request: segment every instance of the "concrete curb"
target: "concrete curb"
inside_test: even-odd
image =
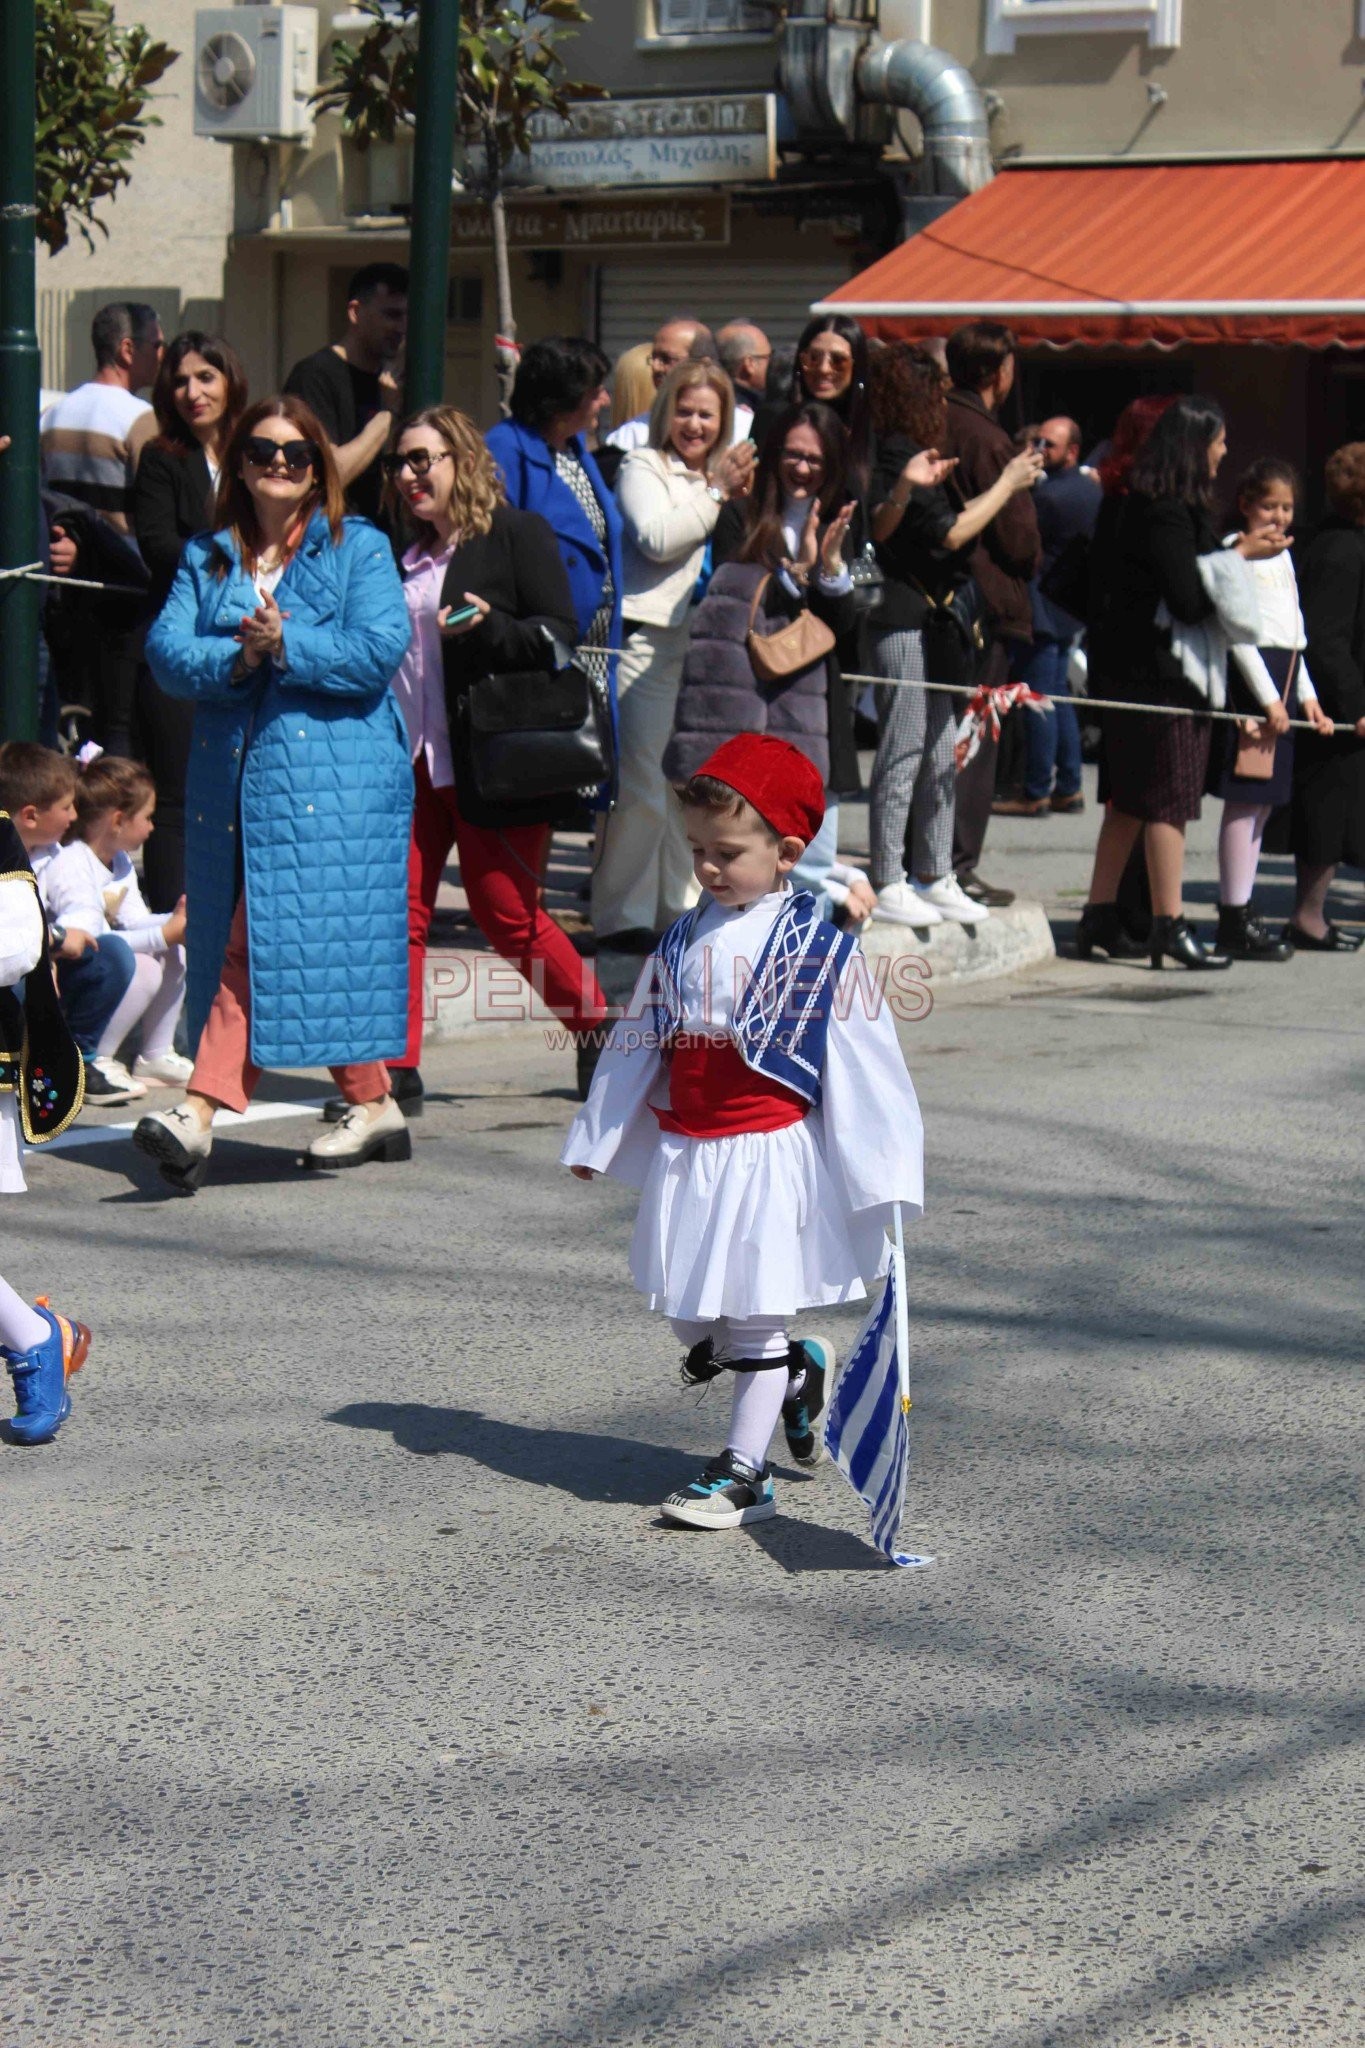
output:
[[[995,978],[1034,968],[1054,958],[1056,949],[1046,912],[1038,901],[1018,901],[1006,908],[993,910],[986,921],[972,928],[947,920],[921,934],[911,927],[872,920],[863,928],[862,945],[869,958],[895,960],[909,956],[924,961],[932,984],[959,983]]]
[[[921,934],[910,927],[873,921],[863,929],[863,948],[870,959],[923,961],[927,973],[914,976],[938,985],[996,978],[1036,967],[1055,957],[1055,946],[1046,913],[1038,902],[1018,901],[1008,908],[993,911],[984,923],[973,928],[946,921]],[[460,1038],[473,1029],[505,1028],[532,1023],[553,1031],[558,1025],[514,968],[487,950],[447,948],[430,951],[426,963],[424,1043],[437,1043]],[[607,998],[623,1002],[635,984],[641,961],[619,954],[597,963]]]

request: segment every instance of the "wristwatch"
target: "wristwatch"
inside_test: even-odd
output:
[[[713,482],[708,482],[706,486],[706,493],[717,505],[723,505],[726,501],[728,495],[723,489]]]
[[[65,927],[59,922],[49,921],[48,932],[50,947],[54,950],[60,951],[64,944],[67,935]]]

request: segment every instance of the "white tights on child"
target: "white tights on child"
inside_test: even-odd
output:
[[[745,1360],[773,1360],[773,1365],[755,1371],[734,1371],[731,1422],[725,1446],[751,1466],[762,1469],[790,1382],[784,1368],[790,1350],[786,1320],[778,1318],[721,1319],[713,1324],[671,1320],[672,1331],[689,1348],[710,1336],[717,1356],[727,1362]]]
[[[1262,838],[1272,807],[1228,800],[1224,803],[1219,839],[1220,902],[1228,907],[1241,907],[1249,903],[1254,886],[1261,850]]]
[[[0,1346],[14,1352],[28,1352],[48,1337],[49,1327],[30,1305],[25,1301],[0,1276]]]
[[[142,1025],[140,1052],[151,1059],[171,1050],[184,995],[185,959],[183,948],[176,946],[162,956],[135,954],[133,978],[97,1042],[96,1057],[112,1057],[139,1021]]]

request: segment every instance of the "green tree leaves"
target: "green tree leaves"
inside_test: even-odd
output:
[[[73,225],[93,248],[93,229],[109,232],[94,209],[130,181],[130,163],[150,127],[161,124],[148,109],[152,88],[179,56],[165,44],[153,41],[142,27],[119,27],[109,0],[36,0],[37,84],[36,163],[37,233],[53,253],[67,245]]]

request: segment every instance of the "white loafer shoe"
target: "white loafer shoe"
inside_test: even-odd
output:
[[[371,1104],[351,1104],[339,1120],[311,1143],[305,1154],[305,1164],[310,1168],[322,1169],[358,1167],[375,1158],[387,1163],[411,1159],[412,1135],[399,1105],[390,1094],[376,1111]]]

